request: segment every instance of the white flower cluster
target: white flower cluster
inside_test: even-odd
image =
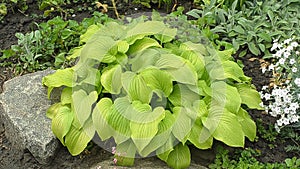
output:
[[[272,87],[264,86],[260,93],[262,99],[266,101],[269,105],[263,105],[265,108],[267,113],[274,117],[278,118],[275,125],[276,130],[279,132],[281,128],[287,125],[300,121],[300,90],[294,90],[300,88],[300,70],[299,72],[300,45],[291,38],[286,40],[282,43],[279,43],[278,40],[275,40],[271,49],[271,51],[277,52],[273,56],[277,62],[268,66],[268,69],[262,67],[262,72],[269,71],[273,71],[276,75],[280,74],[280,80],[286,82],[283,84],[276,84]]]
[[[269,105],[262,105],[264,106],[267,113],[274,117],[279,118],[276,123],[275,126],[276,130],[279,132],[281,127],[288,125],[292,123],[298,122],[300,118],[299,113],[297,113],[297,109],[298,111],[300,106],[298,102],[294,102],[293,96],[290,90],[291,85],[290,85],[285,88],[283,88],[276,86],[272,88],[270,92],[269,93],[269,88],[268,86],[264,86],[262,91],[260,92],[261,96],[261,98],[265,100],[268,104]]]

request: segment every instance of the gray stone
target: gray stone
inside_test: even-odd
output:
[[[44,71],[38,72],[14,78],[4,83],[4,90],[0,97],[0,102],[4,108],[1,113],[1,117],[4,124],[6,136],[13,145],[15,147],[19,149],[28,149],[35,158],[42,164],[49,163],[60,145],[56,138],[51,131],[51,120],[46,117],[45,115],[47,108],[53,103],[47,97],[47,89],[42,86],[42,77],[54,72],[53,70],[46,70]]]
[[[139,158],[135,159],[135,163],[134,166],[130,167],[121,167],[119,168],[126,169],[154,169],[152,168],[161,169],[170,169],[172,168],[168,167],[166,163],[155,157],[151,157],[149,158]],[[113,169],[118,168],[120,167],[116,167],[113,163],[113,157],[111,157],[111,158],[98,163],[89,168],[92,169]],[[188,169],[207,169],[207,168],[199,164],[197,164],[192,161],[190,167],[189,165]]]

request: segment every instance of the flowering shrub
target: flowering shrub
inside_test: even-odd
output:
[[[299,62],[300,56],[300,44],[291,38],[286,40],[282,44],[275,40],[271,51],[275,51],[273,58],[275,59],[275,63],[268,66],[268,68],[262,68],[262,72],[265,73],[265,71],[273,71],[274,81],[271,86],[264,86],[262,89],[261,96],[267,103],[267,105],[264,105],[267,113],[274,117],[278,118],[275,125],[276,130],[279,132],[282,127],[298,122],[300,118],[299,108],[300,94],[300,76],[299,72],[300,66]]]

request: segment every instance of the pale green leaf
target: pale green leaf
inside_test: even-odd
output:
[[[164,112],[165,110],[161,107],[157,107],[151,112],[150,113],[153,114],[152,117],[148,115],[149,113],[148,113],[145,115],[144,116],[142,112],[142,118],[141,118],[137,121],[139,122],[131,121],[130,125],[131,133],[131,137],[136,146],[138,151],[141,152],[150,142],[157,133],[158,131],[158,125],[160,122],[164,117]],[[160,116],[158,118],[156,114],[160,114]],[[137,114],[135,115],[139,116],[141,115]],[[146,123],[148,122],[146,121],[152,121],[150,122]],[[155,119],[154,121],[151,119]]]
[[[187,145],[182,145],[180,142],[179,144],[175,146],[173,151],[169,154],[167,161],[168,166],[169,166],[175,169],[181,169],[188,168],[190,165],[191,160],[191,156],[189,148]]]
[[[132,140],[127,140],[127,141],[117,145],[116,148],[116,152],[115,157],[117,160],[117,165],[126,166],[133,166],[136,152],[136,148]]]
[[[173,54],[162,54],[158,61],[156,62],[155,67],[158,67],[159,69],[167,71],[173,78],[173,80],[178,82],[186,84],[195,85],[197,84],[197,80],[198,78],[197,73],[193,67],[193,65],[185,60],[185,59]]]
[[[226,144],[233,147],[243,147],[244,145],[244,134],[241,126],[236,115],[230,112],[224,108],[220,108],[220,107],[214,105],[214,106],[210,107],[208,117],[202,120],[204,126],[208,129],[210,133],[213,133],[213,137],[218,140],[221,141]]]
[[[216,79],[220,80],[224,80],[225,78],[230,79],[232,79],[238,82],[240,82],[243,80],[249,81],[250,79],[249,77],[245,76],[243,71],[241,67],[235,62],[231,61],[223,61],[221,67],[219,65],[219,67],[215,69],[211,69],[210,73],[210,77],[214,77]]]
[[[123,39],[126,34],[125,29],[125,25],[122,25],[116,22],[107,22],[104,26],[100,27],[102,28],[94,34],[93,37],[106,36],[110,37],[115,40],[117,41]]]
[[[69,60],[74,59],[80,56],[82,50],[84,46],[80,46],[78,47],[72,48],[69,53],[71,54],[68,56],[66,57],[68,58],[65,58]]]
[[[149,48],[138,54],[136,56],[131,59],[130,59],[129,63],[131,64],[131,69],[133,72],[137,72],[152,66],[156,63],[160,56],[160,51],[154,48]]]
[[[197,110],[197,118],[207,117],[208,113],[208,105],[206,104],[204,100],[197,100],[193,103],[193,107],[196,112]]]
[[[250,115],[245,110],[241,108],[237,115],[239,123],[241,124],[243,131],[246,137],[248,137],[250,141],[254,141],[254,140],[256,136],[256,126],[255,122],[251,119]]]
[[[182,57],[189,61],[193,66],[197,73],[199,78],[201,77],[205,70],[205,64],[203,56],[198,52],[190,49],[187,45],[186,47],[187,44],[181,44],[180,49],[182,49],[182,51],[180,55]]]
[[[158,90],[163,92],[165,97],[168,97],[172,91],[173,89],[173,85],[171,76],[167,73],[161,70],[154,68],[149,68],[144,70],[140,73],[147,85],[148,86],[153,90]]]
[[[175,118],[176,122],[175,120],[172,131],[173,135],[181,142],[184,144],[186,142],[187,138],[189,135],[193,125],[193,121],[191,119],[187,114],[187,110],[185,108],[181,107],[174,107],[173,110],[173,114]]]
[[[122,86],[128,94],[129,91],[129,88],[131,84],[131,83],[136,75],[135,73],[130,71],[125,71],[127,72],[122,73],[121,78]]]
[[[120,112],[113,106],[108,117],[108,123],[112,128],[115,132],[112,134],[114,134],[114,138],[117,144],[118,144],[125,141],[129,139],[131,134],[130,127],[130,119],[127,119],[129,118],[123,116],[122,112]]]
[[[237,113],[239,111],[242,101],[239,93],[236,87],[229,85],[222,81],[219,81],[212,83],[211,86],[213,93],[212,97],[218,102],[220,106],[225,105],[225,108],[231,112],[233,113]]]
[[[141,101],[143,103],[149,103],[151,99],[152,95],[152,91],[150,87],[148,87],[145,81],[142,76],[143,75],[135,75],[132,79],[129,86],[128,91],[128,93],[132,101],[137,100]]]
[[[116,66],[111,67],[103,72],[101,76],[101,83],[102,85],[109,93],[114,94],[119,94],[121,90],[122,86],[121,82],[121,78],[122,70],[120,65],[114,65]]]
[[[212,135],[209,131],[209,130],[204,127],[201,123],[202,122],[196,122],[192,128],[191,132],[188,138],[189,141],[198,148],[201,149],[207,149],[211,148],[213,143],[213,139]]]
[[[233,60],[232,54],[234,53],[234,49],[232,48],[229,49],[221,51],[217,51],[217,55],[218,55],[220,59],[224,61]]]
[[[261,100],[260,95],[251,85],[245,84],[237,84],[236,86],[242,100],[242,103],[247,105],[249,108],[254,109],[263,110],[264,108],[260,106]]]
[[[173,135],[174,134],[171,134],[165,144],[156,150],[156,153],[157,157],[166,162],[170,153],[170,152],[174,150],[174,147],[178,141]]]
[[[185,64],[185,60],[182,58],[176,55],[172,54],[162,54],[160,58],[157,61],[154,66],[164,70],[167,69],[167,70],[170,69],[177,69],[184,66]]]
[[[206,81],[202,80],[198,80],[198,83],[199,93],[204,93],[209,96],[212,96],[212,92],[213,92],[211,87],[207,85]],[[202,91],[204,92],[201,92]]]
[[[71,87],[72,87],[75,85],[74,80],[75,82],[74,75],[74,70],[71,68],[67,68],[62,70],[58,70],[54,73],[46,76],[42,78],[42,84],[47,86],[48,88],[48,97],[50,98],[51,91],[54,89],[52,88],[64,86]]]
[[[139,101],[135,101],[131,102],[130,101],[127,97],[116,98],[114,105],[116,110],[125,118],[131,121],[131,122],[140,123],[150,123],[158,120],[162,118],[163,114],[162,107],[158,107],[152,111],[152,109],[150,105],[149,104],[145,104]],[[137,115],[138,113],[138,117]]]
[[[52,122],[51,126],[52,130],[56,137],[60,140],[63,145],[65,145],[65,143],[64,139],[65,135],[69,132],[73,119],[73,114],[68,106],[64,106],[60,107],[56,115],[52,120]]]
[[[92,116],[93,124],[95,127],[98,134],[102,141],[103,141],[113,136],[114,131],[110,125],[108,123],[108,117],[110,113],[112,110],[112,106],[113,104],[110,98],[102,98],[96,105],[93,111]]]
[[[147,49],[147,48],[154,47],[161,47],[159,43],[154,39],[146,37],[145,37],[142,39],[136,40],[134,44],[130,46],[130,47],[127,53],[129,55],[135,54],[143,51]]]
[[[52,119],[56,116],[59,111],[62,106],[63,108],[63,104],[60,102],[58,103],[53,104],[47,109],[46,116],[51,119]]]
[[[167,27],[166,26],[163,22],[155,21],[146,21],[148,22],[140,23],[136,24],[134,27],[129,29],[127,33],[126,38],[128,38],[139,35],[153,35],[158,34],[163,30]]]
[[[113,47],[117,45],[117,41],[116,41],[112,38],[108,36],[93,36],[86,44],[83,48],[81,52],[80,58],[80,62],[84,62],[89,59],[93,59],[98,61],[101,62],[105,61],[105,63],[109,63],[114,61],[115,59],[116,58],[109,53],[113,52],[117,52],[117,47],[116,49],[112,49]]]
[[[161,32],[157,34],[156,34],[153,36],[157,39],[162,43],[166,43],[172,41],[175,37],[177,33],[177,29],[166,28],[162,30],[161,31]]]
[[[86,32],[80,36],[80,43],[85,43],[89,40],[91,36],[95,34],[95,33],[102,27],[98,25],[92,25],[88,27]]]
[[[185,106],[192,107],[190,106],[194,103],[193,102],[200,99],[200,96],[196,93],[190,90],[186,85],[177,84],[173,87],[173,91],[168,98],[171,103],[175,106]]]
[[[88,135],[83,129],[78,129],[74,127],[71,127],[70,130],[65,137],[65,144],[67,147],[70,153],[74,156],[78,155],[86,148],[87,144],[91,141],[92,137],[93,136]]]
[[[72,102],[72,95],[73,89],[71,87],[67,87],[63,89],[61,95],[61,101],[62,105],[69,104],[73,103]]]
[[[241,82],[239,81],[244,80],[249,81],[250,79],[249,77],[245,76],[243,71],[242,69],[236,62],[232,61],[226,61],[222,63],[222,65],[224,69],[225,76],[226,78],[230,78],[236,80],[237,82]]]
[[[74,113],[78,120],[81,125],[85,124],[86,120],[90,117],[92,109],[92,106],[96,101],[98,97],[98,95],[96,91],[91,92],[88,96],[84,90],[80,89],[82,90],[75,91],[73,92],[72,97],[72,104],[74,108]]]
[[[154,138],[151,141],[142,151],[142,152],[139,153],[144,157],[148,156],[151,152],[153,152],[164,145],[171,136],[172,127],[175,121],[175,119],[170,112],[171,111],[165,111],[165,117],[158,125],[158,131]]]
[[[122,53],[126,53],[129,49],[129,44],[125,41],[119,41],[117,44],[118,48],[118,52]]]
[[[179,47],[186,50],[188,50],[195,52],[198,56],[204,56],[208,55],[207,46],[202,45],[204,44],[198,43],[194,43],[190,41],[186,42],[183,43],[185,44]]]

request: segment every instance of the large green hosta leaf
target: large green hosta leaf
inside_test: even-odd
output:
[[[131,64],[131,70],[134,72],[138,72],[149,67],[151,67],[156,63],[160,56],[160,50],[158,50],[155,48],[149,48],[143,51],[144,52],[139,53],[131,59],[130,58],[129,64]]]
[[[129,83],[128,90],[128,95],[130,96],[131,100],[138,100],[142,102],[143,103],[149,103],[151,99],[152,95],[152,91],[150,87],[146,84],[145,80],[142,75],[138,74],[133,77]],[[126,80],[128,80],[127,78]]]
[[[164,116],[164,111],[165,111],[162,107],[158,107],[153,110],[154,111],[149,113],[153,114],[153,115],[152,119],[150,115],[141,115],[139,120],[137,121],[139,122],[131,121],[130,125],[131,133],[131,137],[137,148],[140,153],[150,142],[157,133],[158,131],[158,125],[165,115]],[[144,121],[148,121],[154,119],[154,121],[148,122],[142,122]]]
[[[173,87],[172,79],[170,75],[167,73],[161,70],[154,68],[149,68],[144,70],[140,73],[147,85],[148,86],[153,90],[159,91],[157,93],[163,92],[165,97],[168,97],[172,91]]]
[[[184,144],[186,141],[189,135],[193,125],[194,121],[188,116],[187,109],[182,107],[176,107],[172,109],[174,110],[173,111],[174,115],[176,121],[174,123],[172,132],[175,137],[181,142]]]
[[[117,165],[126,166],[132,166],[134,163],[135,155],[137,150],[136,149],[135,145],[131,139],[127,140],[127,141],[117,145],[116,150],[115,157],[117,160]]]
[[[81,129],[77,129],[77,128],[72,126],[69,131],[65,137],[65,144],[67,147],[70,153],[74,156],[80,154],[86,147],[93,137],[95,132],[94,126],[92,125],[92,121],[90,118]]]
[[[92,25],[90,26],[89,26],[87,30],[84,34],[80,36],[80,43],[85,43],[102,27],[98,25]]]
[[[72,102],[72,91],[73,89],[69,87],[65,87],[62,91],[61,96],[61,101],[62,105],[71,104]]]
[[[191,64],[182,58],[173,54],[162,54],[158,61],[156,62],[155,66],[159,68],[168,72],[173,78],[173,80],[182,83],[192,85],[196,85],[197,83],[198,78],[197,74],[195,70]]]
[[[256,136],[256,125],[254,121],[253,121],[248,113],[244,109],[240,108],[239,112],[237,114],[238,120],[242,127],[242,129],[244,133],[245,136],[249,138],[250,141],[254,141],[254,140]]]
[[[53,119],[59,111],[61,107],[65,106],[60,102],[58,103],[56,103],[52,105],[47,109],[46,116],[51,119]]]
[[[225,83],[226,82],[220,81],[218,81],[211,84],[212,92],[214,100],[218,102],[221,107],[223,106],[231,112],[233,113],[237,113],[239,111],[241,103],[241,99],[237,89],[234,87]]]
[[[131,135],[130,127],[130,119],[128,116],[124,115],[124,110],[125,109],[119,108],[123,106],[117,107],[120,105],[115,103],[112,107],[109,114],[107,118],[108,123],[112,128],[115,132],[113,134],[115,140],[117,144],[121,143],[129,139]]]
[[[67,68],[62,70],[58,70],[54,73],[46,76],[44,78],[43,76],[42,82],[44,86],[45,84],[48,88],[48,98],[50,98],[51,90],[52,92],[53,88],[59,87],[63,86],[72,87],[75,85],[74,72],[75,71],[71,68]]]
[[[98,97],[98,95],[96,91],[91,92],[89,95],[83,90],[81,89],[77,91],[75,91],[73,92],[72,97],[72,104],[74,108],[74,111],[75,115],[79,121],[79,122],[82,126],[90,116],[92,111],[92,106],[96,101]]]
[[[191,130],[190,134],[188,138],[189,141],[198,148],[201,149],[207,149],[211,148],[213,143],[213,139],[212,135],[209,131],[209,130],[205,128],[199,120],[197,120],[194,124]]]
[[[201,77],[205,70],[205,63],[204,58],[201,54],[200,52],[194,51],[190,49],[188,45],[189,43],[185,44],[181,44],[180,47],[181,51],[180,56],[184,58],[190,62],[194,67],[197,73],[199,78]]]
[[[112,106],[113,104],[111,99],[109,98],[102,98],[96,105],[93,111],[92,115],[93,125],[94,125],[97,132],[102,141],[103,141],[109,138],[114,135],[114,131],[108,122],[108,118],[113,108]]]
[[[189,148],[187,145],[182,145],[182,143],[179,143],[179,144],[175,146],[173,151],[171,151],[166,162],[167,162],[168,166],[169,166],[175,169],[182,169],[186,168],[190,166],[191,158],[191,156]]]
[[[260,94],[254,89],[253,89],[251,85],[247,84],[237,84],[236,86],[242,100],[242,103],[247,105],[248,107],[252,109],[256,109],[263,110],[264,108],[260,106],[261,102],[262,102],[260,98]]]
[[[169,112],[171,111],[165,111],[165,117],[158,125],[158,131],[154,138],[151,141],[142,151],[143,152],[139,152],[141,155],[145,157],[146,156],[158,149],[158,148],[163,146],[171,136],[172,127],[174,124],[175,120],[174,116]]]
[[[120,65],[116,65],[112,67],[111,67],[103,72],[101,76],[101,83],[103,86],[109,93],[114,94],[119,94],[121,90],[122,86],[121,82],[121,78],[122,70]]]
[[[211,148],[213,142],[213,138],[211,133],[210,133],[208,129],[203,126],[201,119],[205,119],[208,115],[208,111],[206,103],[202,100],[198,100],[193,103],[193,107],[196,112],[197,110],[197,118],[191,130],[190,134],[188,138],[189,141],[194,144],[197,148],[202,149],[206,149]]]
[[[159,33],[154,35],[156,39],[157,39],[162,43],[166,43],[171,41],[175,38],[177,31],[177,29],[166,28],[164,29]]]
[[[238,118],[235,114],[231,113],[225,108],[221,108],[216,105],[212,105],[209,110],[209,112],[208,117],[202,120],[204,127],[206,127],[213,136],[216,139],[223,142],[228,145],[234,147],[243,147],[244,145],[244,133],[241,125],[238,120]]]
[[[71,112],[71,109],[67,106],[64,106],[60,107],[57,113],[52,120],[52,124],[51,126],[52,130],[56,137],[60,140],[63,145],[65,145],[65,143],[64,139],[65,135],[69,132],[73,119],[73,112]]]
[[[140,23],[136,24],[134,27],[129,30],[128,31],[126,37],[127,38],[133,37],[138,35],[142,35],[146,36],[149,35],[162,34],[165,29],[167,29],[166,25],[164,23],[157,21],[146,21],[148,22]]]
[[[123,39],[126,34],[125,30],[126,28],[125,26],[120,24],[116,22],[108,22],[108,23],[100,28],[100,30],[95,33],[92,37],[98,37],[105,36],[110,37],[116,41]],[[102,39],[100,38],[99,38],[100,40]]]
[[[116,60],[116,59],[112,54],[111,56],[111,52],[117,52],[117,48],[115,49],[116,48],[112,48],[117,45],[118,41],[115,41],[112,37],[104,36],[99,37],[94,35],[94,36],[90,38],[90,39],[83,48],[81,52],[79,64],[80,62],[84,63],[86,60],[91,59],[98,60],[96,61],[103,62],[105,59],[105,63],[110,63]]]
[[[159,47],[159,48],[161,47],[159,43],[154,39],[148,37],[144,37],[143,39],[136,40],[134,44],[130,46],[129,51],[128,50],[127,54],[130,55],[137,53],[142,52],[148,48],[153,47]]]
[[[227,60],[228,61],[222,61],[220,66],[217,67],[213,69],[210,69],[210,76],[218,80],[231,79],[232,79],[237,82],[246,81],[250,81],[250,78],[244,75],[244,73],[241,67],[235,62]]]
[[[199,100],[200,98],[200,96],[196,93],[191,90],[185,85],[180,84],[176,84],[173,88],[173,91],[168,98],[171,103],[175,106],[184,106],[191,107],[194,101]]]

